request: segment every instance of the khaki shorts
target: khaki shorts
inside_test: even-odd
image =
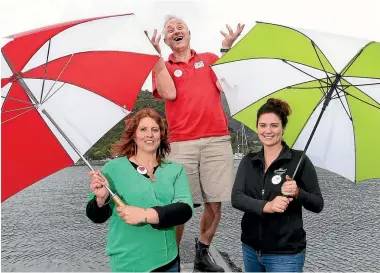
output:
[[[168,159],[183,165],[189,178],[191,191],[194,204],[200,204],[210,202],[215,202],[230,201],[231,197],[231,191],[233,183],[233,154],[229,135],[224,136],[203,138],[199,139],[171,143],[171,152]]]

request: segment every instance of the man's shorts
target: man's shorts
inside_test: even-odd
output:
[[[193,201],[194,205],[204,203],[230,201],[231,197],[231,191],[233,183],[233,153],[229,135],[224,136],[203,138],[194,140],[175,142],[171,142],[171,152],[168,159],[183,165],[189,178]]]

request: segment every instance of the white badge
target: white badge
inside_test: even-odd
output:
[[[276,185],[280,183],[282,179],[280,175],[276,175],[272,177],[272,183]]]
[[[195,69],[197,69],[203,67],[204,67],[204,65],[203,61],[198,61],[200,62],[196,62],[194,65]]]
[[[143,166],[138,166],[137,169],[138,172],[143,175],[147,174],[147,169]]]
[[[176,70],[175,69],[174,74],[176,77],[181,77],[182,75],[182,71],[180,70]]]

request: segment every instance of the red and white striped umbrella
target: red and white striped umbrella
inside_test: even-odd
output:
[[[155,64],[158,60],[159,56],[142,29],[137,25],[133,14],[126,14],[73,21],[10,36],[13,40],[3,47],[1,63],[2,73],[1,85],[2,89],[1,124],[1,196],[2,202],[23,189],[51,174],[78,161],[97,141],[119,121],[129,114],[146,79]]]

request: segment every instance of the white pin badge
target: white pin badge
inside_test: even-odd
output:
[[[203,61],[198,61],[200,62],[196,62],[194,65],[195,69],[197,69],[203,67],[204,67],[204,65]]]
[[[282,179],[280,175],[276,175],[272,177],[272,183],[276,185],[280,183]]]
[[[142,166],[138,166],[137,169],[138,172],[143,175],[147,174],[147,169],[146,168]]]
[[[182,75],[182,71],[180,70],[176,70],[175,69],[174,74],[176,77],[181,77]]]

